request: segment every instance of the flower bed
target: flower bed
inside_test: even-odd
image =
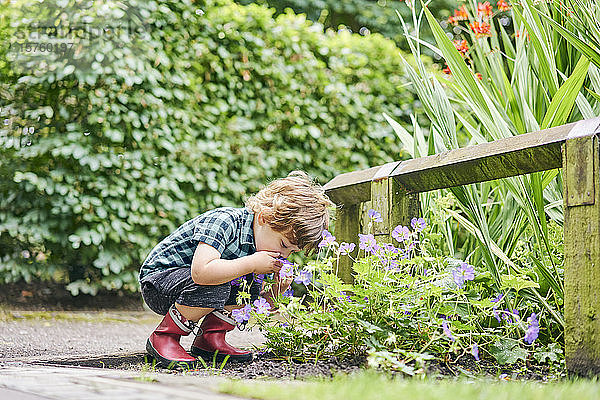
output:
[[[302,266],[287,263],[286,275],[293,268],[296,283],[294,296],[283,295],[276,299],[277,314],[273,313],[263,299],[254,302],[253,310],[237,322],[244,322],[253,314],[267,338],[266,349],[272,356],[293,361],[317,363],[321,360],[354,360],[364,357],[368,366],[412,375],[425,373],[431,366],[444,364],[469,365],[477,370],[477,364],[485,362],[489,369],[508,364],[545,364],[551,368],[563,366],[563,349],[555,342],[556,332],[544,325],[546,311],[538,309],[523,289],[538,285],[524,276],[502,276],[502,291],[495,291],[489,271],[478,265],[470,265],[468,260],[459,260],[440,255],[436,249],[434,236],[423,219],[413,218],[411,226],[398,226],[392,231],[392,243],[379,241],[371,234],[359,234],[358,254],[353,260],[354,284],[343,283],[335,273],[341,257],[350,257],[354,244],[338,243],[332,233],[324,232],[318,257]],[[377,222],[381,217],[376,210],[369,210],[370,219]]]

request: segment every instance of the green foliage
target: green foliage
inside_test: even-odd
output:
[[[397,12],[406,18],[410,17],[409,5],[421,8],[419,2],[398,0],[347,0],[343,1],[329,0],[239,0],[238,2],[244,4],[254,3],[265,4],[275,8],[279,14],[287,8],[291,8],[295,13],[304,13],[310,20],[321,23],[326,28],[345,28],[361,34],[378,33],[394,40],[401,46],[406,46],[406,42],[403,36],[402,28],[399,24]],[[456,5],[456,0],[431,0],[428,5],[438,17],[445,18],[450,15],[450,9]]]
[[[212,207],[242,204],[242,200],[273,178],[284,176],[292,169],[303,169],[323,182],[342,172],[380,164],[402,157],[400,148],[383,117],[382,111],[401,121],[409,121],[414,97],[405,89],[399,51],[392,42],[378,35],[363,36],[323,31],[303,17],[288,13],[273,19],[273,11],[257,5],[243,6],[225,0],[199,2],[157,0],[101,3],[81,0],[10,1],[0,1],[0,35],[3,39],[0,62],[0,280],[11,281],[22,279],[57,279],[68,283],[72,292],[96,293],[99,288],[137,290],[137,269],[152,247],[184,221]],[[29,51],[27,44],[36,25],[59,28],[58,39],[75,44],[65,51]],[[70,28],[87,27],[82,39],[68,33]]]
[[[465,3],[464,14],[451,21],[440,21],[426,8],[424,14],[436,40],[426,45],[446,61],[448,68],[444,69],[444,76],[418,63],[425,44],[419,39],[421,28],[417,23],[416,33],[405,31],[417,67],[405,66],[431,126],[430,133],[414,124],[414,136],[405,131],[400,124],[392,126],[412,157],[425,156],[456,148],[483,143],[597,116],[600,103],[595,95],[600,87],[599,70],[588,50],[597,44],[597,27],[586,14],[593,8],[587,0],[569,2],[575,9],[573,13],[566,12],[561,2],[525,2],[497,5],[500,9],[477,7],[477,2]],[[485,265],[497,290],[511,288],[528,297],[549,313],[558,325],[565,325],[562,313],[564,294],[562,258],[556,256],[555,251],[562,241],[562,234],[553,236],[552,229],[562,230],[563,219],[562,178],[559,169],[421,194],[421,203],[425,217],[440,195],[451,192],[456,206],[445,209],[449,217],[435,222],[435,232],[443,236],[451,253],[469,257],[472,262]],[[586,46],[581,46],[562,30],[555,27],[565,18],[571,19],[566,26],[572,34],[577,33]],[[469,232],[466,238],[458,233],[459,226]],[[474,32],[473,23],[479,23],[484,29]],[[516,29],[513,36],[506,30],[507,25]]]

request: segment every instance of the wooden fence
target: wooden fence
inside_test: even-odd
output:
[[[450,151],[422,158],[393,162],[381,166],[338,175],[324,186],[331,200],[338,205],[335,232],[338,241],[356,242],[365,208],[373,208],[381,213],[383,222],[374,224],[372,233],[387,240],[396,225],[408,225],[411,218],[420,215],[419,193],[439,189],[492,180],[563,167],[564,196],[565,304],[565,340],[567,369],[578,374],[600,374],[600,160],[599,149],[600,117],[544,130]],[[352,281],[350,260],[346,257],[340,268],[340,276],[346,281]]]

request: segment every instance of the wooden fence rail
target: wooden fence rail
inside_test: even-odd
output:
[[[372,233],[387,240],[396,225],[409,225],[410,219],[420,214],[419,193],[439,189],[492,180],[563,167],[564,197],[565,298],[565,340],[567,369],[578,374],[600,374],[600,152],[599,147],[600,121],[599,117],[544,130],[450,151],[422,158],[393,162],[380,166],[338,175],[324,186],[331,200],[337,204],[336,235],[339,241],[355,242],[361,226],[362,208],[373,208],[381,213],[383,222],[374,224]],[[350,260],[346,257],[340,266],[340,276],[347,281],[352,281]]]

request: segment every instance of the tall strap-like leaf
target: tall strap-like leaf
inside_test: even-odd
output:
[[[561,86],[554,96],[545,115],[541,128],[544,129],[565,124],[574,106],[577,97],[585,79],[590,65],[590,59],[581,56],[572,74]]]

